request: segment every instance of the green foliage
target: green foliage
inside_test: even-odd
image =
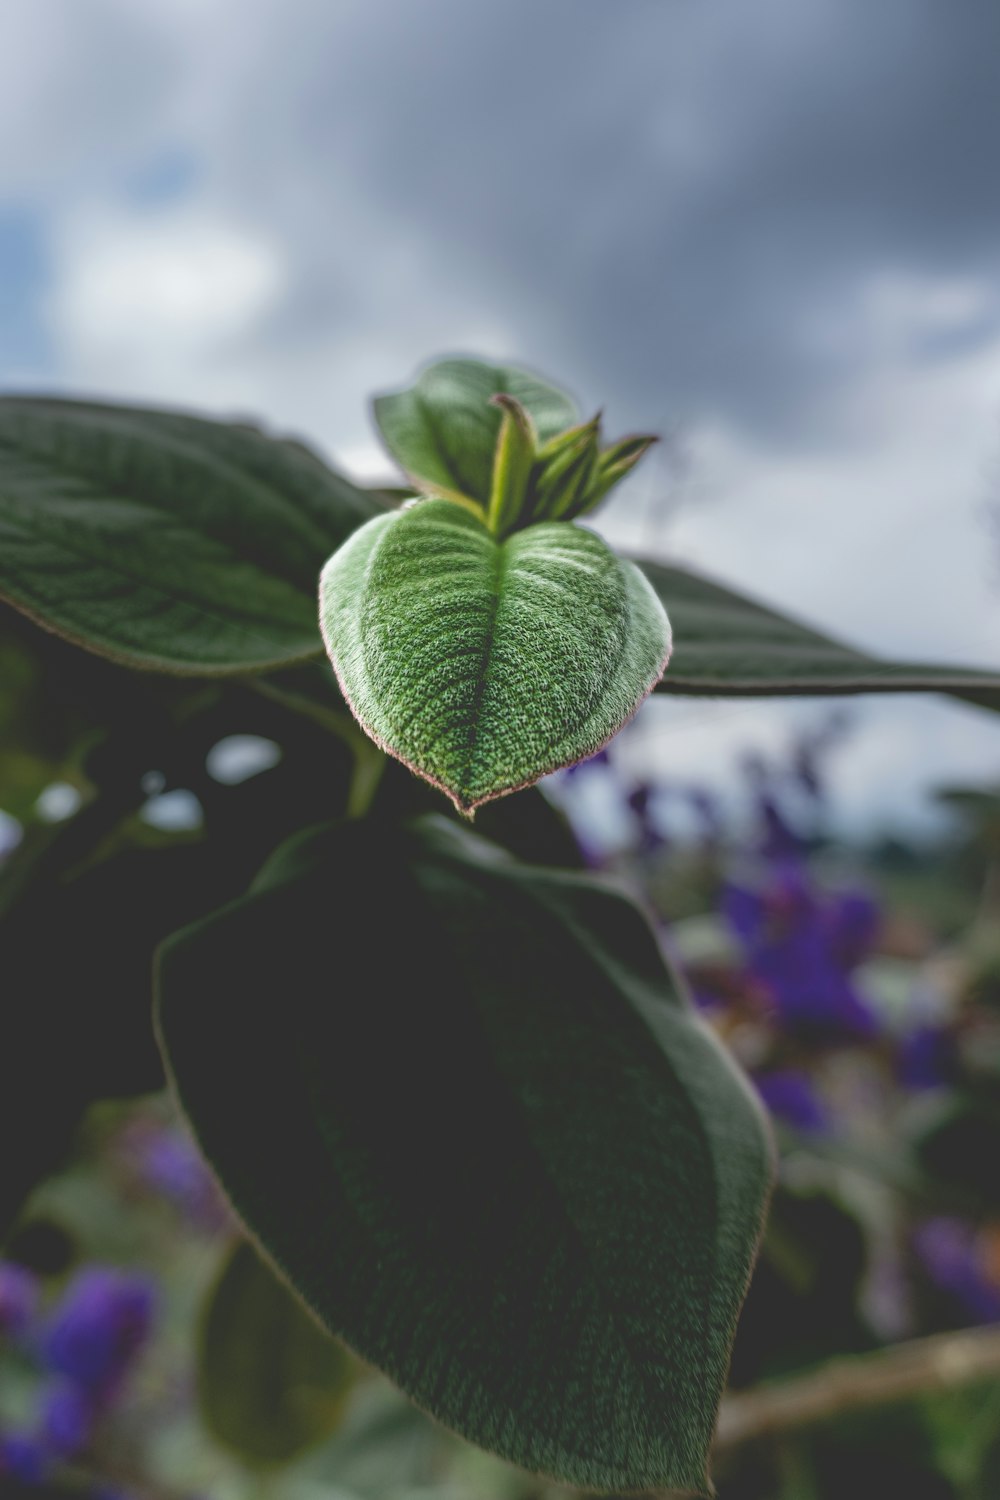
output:
[[[527,1467],[594,1488],[707,1490],[706,1459],[737,1314],[754,1254],[769,1177],[769,1152],[758,1108],[721,1051],[673,987],[648,928],[630,902],[593,879],[524,867],[455,825],[431,818],[402,835],[349,826],[296,842],[245,901],[175,937],[160,951],[159,1029],[179,1096],[206,1152],[248,1226],[323,1321],[445,1423],[488,1449]],[[374,908],[387,913],[387,931],[357,955],[354,981],[329,955],[356,940]]]
[[[576,421],[576,407],[567,395],[525,371],[467,359],[442,360],[427,367],[410,389],[374,398],[374,415],[387,447],[417,488],[440,496],[465,498],[485,510],[490,502],[493,480],[494,456],[504,417],[504,409],[491,401],[496,394],[513,397],[529,416],[541,442],[555,436]]]
[[[338,1425],[357,1367],[341,1344],[331,1340],[250,1245],[242,1240],[229,1252],[209,1299],[202,1325],[199,1355],[199,1403],[205,1424],[214,1437],[252,1468],[286,1464],[328,1436]]]
[[[887,661],[848,646],[738,592],[687,569],[636,559],[670,614],[675,644],[669,672],[661,681],[658,691],[688,695],[735,696],[777,696],[938,691],[995,709],[1000,708],[1000,674],[976,668]]]
[[[617,558],[600,538],[577,527],[550,523],[529,528],[499,542],[471,515],[443,500],[428,500],[365,525],[328,563],[321,580],[322,630],[342,688],[361,724],[380,745],[451,796],[457,807],[465,811],[595,752],[622,726],[657,681],[669,652],[669,624],[639,569]]]
[[[569,397],[520,370],[469,360],[445,360],[429,366],[409,390],[375,399],[375,416],[388,447],[422,492],[456,501],[484,521],[498,538],[540,521],[572,520],[595,508],[613,486],[629,473],[656,438],[646,436],[625,438],[603,452],[599,450],[600,416],[574,427],[575,409]]]
[[[314,594],[322,567],[322,629],[343,687],[368,734],[467,811],[595,751],[658,682],[674,628],[676,652],[661,691],[732,696],[936,690],[1000,708],[1000,674],[877,660],[684,569],[619,560],[595,534],[575,525],[642,456],[651,439],[631,436],[601,451],[598,418],[580,424],[570,399],[530,374],[469,360],[447,360],[374,407],[389,448],[429,499],[388,513],[389,494],[360,492],[298,443],[186,415],[32,398],[0,398],[0,649],[0,805],[24,818],[28,834],[0,878],[0,949],[6,1006],[0,1065],[0,1136],[16,1143],[0,1170],[0,1219],[63,1154],[88,1103],[159,1086],[148,1008],[150,971],[160,943],[160,1031],[178,1089],[206,1150],[247,1224],[317,1316],[452,1428],[515,1463],[591,1488],[707,1490],[706,1455],[766,1198],[769,1155],[757,1111],[723,1056],[675,991],[647,928],[628,902],[588,878],[537,868],[576,858],[565,829],[537,791],[484,808],[477,840],[457,821],[411,819],[439,799],[420,781],[385,763],[345,713],[322,648]],[[346,1358],[246,1248],[221,1280],[207,1324],[204,1405],[216,1434],[253,1464],[284,1464],[331,1422]],[[781,1203],[737,1361],[754,1378],[766,1370],[774,1319],[797,1317],[799,1351],[862,1338],[849,1318],[859,1271],[853,1230],[820,1206]],[[929,1182],[994,1204],[995,1100],[979,1093],[922,1126],[913,1145]],[[206,771],[206,752],[232,732],[273,738],[281,764],[239,788],[220,788]],[[187,843],[155,836],[137,818],[149,777],[196,793],[205,824]],[[53,777],[69,777],[89,801],[62,829],[31,822],[37,794]],[[318,834],[300,830],[345,814],[352,823]],[[234,681],[172,682],[133,669]],[[829,1258],[799,1255],[799,1241],[821,1240]]]
[[[271,668],[316,654],[320,647],[315,620],[315,579],[324,558],[358,525],[381,509],[372,498],[332,472],[301,445],[274,440],[255,430],[160,412],[52,400],[0,398],[0,594],[48,628],[93,651],[131,665],[188,675],[213,675]]]

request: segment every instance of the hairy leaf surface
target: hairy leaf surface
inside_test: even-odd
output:
[[[526,371],[467,359],[439,360],[424,370],[412,388],[378,397],[373,402],[376,421],[392,455],[419,488],[439,494],[465,495],[486,507],[490,498],[494,453],[503,418],[502,409],[490,402],[495,394],[513,396],[530,415],[542,443],[575,423],[577,416],[576,406],[567,395]]]
[[[536,525],[498,542],[475,517],[446,501],[434,499],[366,524],[329,561],[321,579],[321,621],[326,644],[346,697],[362,725],[380,745],[444,791],[465,811],[596,751],[621,727],[658,680],[669,653],[670,631],[665,613],[639,569],[617,558],[597,535],[565,522]]]
[[[675,646],[669,674],[658,684],[661,692],[695,695],[738,696],[831,695],[863,693],[937,691],[1000,709],[1000,674],[982,669],[880,660],[722,585],[686,569],[635,559],[668,610],[673,628]]]
[[[591,878],[523,866],[458,826],[429,817],[403,835],[350,826],[299,838],[272,863],[248,899],[174,937],[161,949],[157,990],[160,1036],[181,1103],[238,1212],[266,1251],[325,1323],[444,1423],[485,1448],[530,1469],[597,1490],[707,1489],[706,1460],[736,1320],[757,1242],[769,1176],[769,1151],[758,1108],[720,1048],[674,988],[646,922],[626,898]],[[355,984],[328,958],[346,944],[363,957]]]
[[[323,560],[354,528],[382,509],[374,498],[336,475],[301,445],[269,438],[256,430],[176,414],[46,399],[4,398],[0,400],[0,594],[46,627],[97,653],[136,666],[193,675],[263,670],[313,655],[321,648],[315,621],[315,579]]]

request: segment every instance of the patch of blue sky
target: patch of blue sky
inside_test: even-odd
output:
[[[129,173],[123,184],[123,193],[128,202],[136,206],[152,208],[169,203],[174,203],[188,196],[197,184],[200,173],[198,155],[190,149],[179,145],[172,145],[159,150]]]
[[[54,357],[42,310],[50,274],[43,214],[25,206],[0,206],[0,389],[24,388],[50,383],[54,372]]]

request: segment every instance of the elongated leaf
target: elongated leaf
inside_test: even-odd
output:
[[[877,692],[940,691],[989,707],[1000,708],[1000,674],[980,669],[881,660],[842,643],[771,608],[689,570],[636,559],[671,616],[675,647],[669,674],[659,683],[659,691],[693,695],[742,696],[831,695]]]
[[[160,1039],[184,1108],[236,1208],[260,1243],[326,1324],[450,1427],[508,1460],[572,1483],[614,1491],[667,1487],[704,1495],[706,1458],[736,1318],[758,1238],[770,1158],[759,1109],[714,1040],[674,991],[648,926],[627,899],[590,878],[524,867],[458,826],[432,817],[399,836],[356,825],[298,840],[259,881],[253,897],[171,939],[160,951],[157,989]],[[347,943],[360,956],[356,983],[331,957]]]
[[[324,559],[354,528],[382,509],[374,498],[335,475],[301,445],[273,440],[255,430],[174,414],[54,400],[10,397],[0,399],[0,595],[48,628],[97,653],[137,666],[194,675],[260,670],[310,656],[321,649],[315,621],[315,579]]]
[[[462,494],[485,506],[489,504],[494,454],[503,414],[490,400],[494,394],[512,395],[529,413],[542,443],[576,421],[576,407],[569,397],[526,371],[469,359],[448,359],[427,367],[411,388],[374,399],[375,420],[392,455],[420,488],[439,495]]]
[[[335,1430],[356,1372],[355,1363],[341,1345],[330,1339],[248,1242],[243,1241],[229,1254],[210,1296],[201,1331],[199,1358],[199,1402],[203,1419],[213,1436],[252,1467],[286,1464]]]
[[[443,500],[429,500],[363,526],[327,564],[320,583],[323,634],[344,694],[364,727],[379,744],[449,795],[465,811],[595,752],[619,729],[658,680],[669,654],[670,625],[639,569],[619,560],[595,534],[565,523],[538,524],[499,542],[474,517]]]

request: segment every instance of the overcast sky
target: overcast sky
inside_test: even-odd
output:
[[[1000,660],[1000,530],[991,536],[986,512],[1000,488],[1000,4],[988,0],[480,0],[0,0],[0,386],[189,405],[296,429],[357,474],[386,473],[367,415],[370,392],[404,382],[423,359],[454,350],[510,358],[536,367],[606,412],[609,433],[645,427],[672,436],[600,523],[612,539],[702,567],[871,648],[892,654],[996,666]],[[869,701],[838,774],[845,815],[855,822],[917,816],[927,787],[940,779],[1000,779],[1000,719],[924,699]],[[775,746],[815,705],[656,704],[640,725],[640,742],[667,772],[724,776],[743,745]]]

